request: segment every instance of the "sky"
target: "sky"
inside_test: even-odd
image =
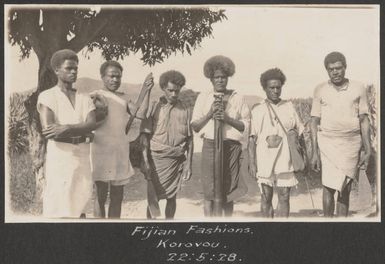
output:
[[[211,8],[223,8],[228,19],[213,25],[213,36],[204,40],[199,48],[193,51],[191,55],[178,53],[170,57],[163,62],[152,67],[144,66],[140,58],[140,54],[130,55],[121,62],[124,68],[122,81],[134,84],[141,83],[149,72],[153,72],[156,83],[162,72],[172,69],[180,71],[186,76],[186,88],[192,89],[196,91],[203,91],[212,89],[210,82],[203,74],[203,65],[208,58],[215,55],[223,55],[232,59],[236,66],[236,74],[229,79],[228,88],[235,89],[242,94],[264,96],[264,92],[260,85],[259,80],[261,73],[271,68],[276,67],[280,68],[287,77],[287,81],[282,90],[282,98],[310,97],[316,85],[327,80],[328,77],[323,65],[324,58],[329,52],[340,51],[346,56],[347,62],[346,76],[351,79],[378,86],[380,82],[379,28],[379,6],[259,6],[252,6],[211,6]],[[6,58],[6,86],[8,92],[23,91],[36,87],[38,66],[37,58],[34,52],[27,60],[19,61],[19,52],[18,47],[10,47],[5,36]],[[81,50],[80,57],[78,78],[83,77],[99,79],[99,67],[104,61],[99,52],[93,52],[90,59],[86,58]]]

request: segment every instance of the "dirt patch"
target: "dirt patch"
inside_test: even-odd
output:
[[[294,221],[304,218],[308,218],[317,221],[317,219],[322,221],[322,187],[320,174],[313,174],[298,176],[299,184],[291,190],[290,206],[291,206],[289,221]],[[203,197],[202,184],[200,174],[201,153],[194,153],[193,164],[193,175],[189,182],[183,182],[181,191],[178,193],[177,208],[175,216],[176,220],[187,220],[198,221],[205,220],[203,214]],[[146,182],[142,174],[137,169],[137,174],[131,178],[130,183],[125,186],[124,202],[122,208],[122,218],[131,219],[145,220],[146,212]],[[234,213],[233,220],[239,220],[256,221],[261,220],[260,205],[260,194],[257,182],[248,175],[247,170],[247,159],[244,157],[241,170],[244,179],[248,188],[247,194],[236,201],[235,202]],[[375,212],[375,208],[372,203],[371,191],[368,179],[362,176],[359,182],[354,183],[351,195],[350,217],[355,218],[365,217],[370,214]],[[162,200],[160,206],[163,214],[166,201]],[[273,204],[276,208],[277,200],[277,195],[274,193]],[[90,206],[88,213],[92,215],[92,209]],[[305,178],[306,177],[309,188],[308,190]]]

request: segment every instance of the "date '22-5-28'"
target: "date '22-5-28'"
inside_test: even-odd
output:
[[[242,259],[238,258],[236,253],[224,254],[226,253],[213,254],[205,252],[199,254],[189,253],[169,253],[166,261],[173,262],[195,261],[211,261],[220,262],[218,261],[225,262],[233,262],[237,261],[241,263]]]

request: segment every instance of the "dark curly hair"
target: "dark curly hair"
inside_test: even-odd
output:
[[[346,59],[344,55],[342,53],[338,52],[331,52],[326,56],[324,60],[324,65],[326,69],[327,67],[330,63],[334,63],[340,61],[346,69]]]
[[[119,68],[121,72],[123,72],[123,68],[119,62],[112,60],[108,60],[110,61],[105,61],[100,67],[100,75],[103,77],[105,74],[106,69],[111,66],[111,67],[115,67]]]
[[[72,60],[78,62],[79,62],[79,60],[77,54],[73,51],[69,49],[63,49],[55,52],[52,56],[50,62],[52,69],[54,70],[62,65],[65,61],[66,60]]]
[[[233,76],[235,72],[235,65],[231,59],[227,57],[221,55],[217,55],[212,57],[205,62],[203,71],[204,71],[205,78],[206,77],[210,79],[213,77],[215,71],[218,70],[224,71],[222,72],[229,77]]]
[[[166,88],[166,87],[168,84],[170,82],[181,87],[182,87],[185,85],[186,81],[184,76],[181,72],[173,70],[169,70],[171,71],[167,71],[162,74],[161,75],[159,79],[159,84],[161,88],[162,89]]]
[[[260,78],[260,82],[263,88],[266,88],[268,80],[280,80],[282,85],[284,85],[286,78],[282,71],[278,68],[274,68],[270,69],[261,74]]]

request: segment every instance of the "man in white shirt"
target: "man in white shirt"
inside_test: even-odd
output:
[[[225,216],[231,216],[233,212],[233,201],[237,198],[245,194],[247,190],[246,186],[240,174],[242,146],[241,142],[244,137],[244,133],[249,130],[250,116],[250,111],[243,97],[234,90],[227,89],[228,78],[234,74],[235,70],[235,65],[229,58],[222,56],[214,56],[205,62],[204,71],[205,76],[210,79],[212,86],[212,91],[208,93],[201,93],[197,98],[193,113],[191,125],[194,131],[200,134],[203,138],[202,161],[202,179],[204,195],[204,210],[205,216],[212,216],[213,212],[214,188],[214,120],[222,120],[224,124],[222,129],[223,137],[223,181],[223,191],[225,199],[223,208]],[[223,93],[223,103],[214,102],[214,93]]]
[[[333,217],[335,204],[334,199],[335,191],[338,191],[337,206],[337,216],[347,216],[349,207],[349,199],[352,181],[356,176],[358,169],[366,169],[371,152],[369,136],[369,125],[366,89],[361,83],[345,78],[346,62],[344,55],[338,52],[332,52],[325,57],[324,64],[330,79],[329,81],[322,83],[315,88],[311,114],[312,118],[311,128],[312,132],[313,154],[311,160],[311,166],[313,170],[320,171],[322,162],[323,205],[324,217]],[[360,161],[360,153],[363,145],[364,152]]]

